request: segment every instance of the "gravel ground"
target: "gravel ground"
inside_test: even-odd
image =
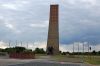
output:
[[[68,64],[56,63],[44,62],[32,62],[23,64],[11,65],[8,66],[82,66],[79,64]]]
[[[52,60],[52,58],[50,61],[50,56],[45,56],[47,57],[41,56],[41,59],[14,59],[4,58],[0,58],[0,66],[93,66],[91,65],[86,65],[83,63],[76,63],[62,62],[57,62]]]
[[[80,63],[73,63],[59,62],[51,61],[44,59],[29,59],[31,60],[23,59],[24,60],[20,59],[19,60],[17,59],[0,59],[0,66],[87,66]]]
[[[20,60],[16,59],[0,59],[0,66],[6,66],[12,64],[10,65],[15,64],[19,64],[31,62],[33,60],[27,60],[23,59],[25,60],[18,59]]]

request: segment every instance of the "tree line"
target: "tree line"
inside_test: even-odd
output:
[[[100,55],[100,51],[96,51],[94,50],[91,52],[71,52],[73,53],[69,52],[59,52],[63,55],[68,55],[66,54],[71,55]]]
[[[26,49],[25,47],[16,46],[16,47],[5,48],[5,49],[0,48],[0,52],[5,52],[10,53],[17,52],[15,53],[26,52],[34,52],[36,54],[45,54],[46,53],[43,48],[35,48],[35,50],[30,49]]]
[[[10,53],[14,52],[18,53],[23,52],[34,52],[36,54],[46,54],[46,51],[42,48],[35,48],[35,50],[30,49],[26,49],[25,47],[16,46],[16,47],[5,48],[5,49],[0,48],[0,52],[5,52]],[[100,55],[100,51],[97,51],[93,50],[92,52],[83,52],[85,53],[81,52],[64,52],[60,51],[58,52],[62,55],[68,55],[66,54],[71,55],[90,55],[88,54],[95,55]]]

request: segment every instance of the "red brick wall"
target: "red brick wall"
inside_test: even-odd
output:
[[[10,53],[9,56],[10,58],[23,59],[34,59],[35,58],[35,54],[33,53],[27,53],[24,52],[20,53]]]

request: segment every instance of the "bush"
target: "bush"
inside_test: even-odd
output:
[[[45,54],[46,53],[43,48],[36,48],[34,52],[37,54]]]
[[[11,53],[12,52],[16,52],[17,53],[22,52],[26,50],[24,47],[17,47],[19,46],[11,48],[7,48],[6,47],[5,52]]]

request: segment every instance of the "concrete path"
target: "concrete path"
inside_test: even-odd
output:
[[[70,64],[66,63],[68,64],[64,63],[57,63],[45,62],[32,62],[23,64],[11,65],[8,66],[84,66],[80,64],[72,64],[68,63]]]
[[[80,63],[71,63],[61,62],[57,62],[44,59],[35,59],[27,60],[23,59],[25,60],[12,59],[0,59],[0,66],[86,66]]]
[[[52,57],[48,56],[43,57],[45,56],[41,56],[40,59],[28,59],[30,60],[26,59],[0,59],[0,66],[88,66],[90,65],[86,65],[83,63],[74,63],[64,62],[60,62],[52,61],[52,59],[49,59]]]
[[[12,65],[13,64],[19,64],[31,62],[33,59],[31,60],[27,60],[15,59],[0,59],[0,66],[6,66],[10,64]]]

